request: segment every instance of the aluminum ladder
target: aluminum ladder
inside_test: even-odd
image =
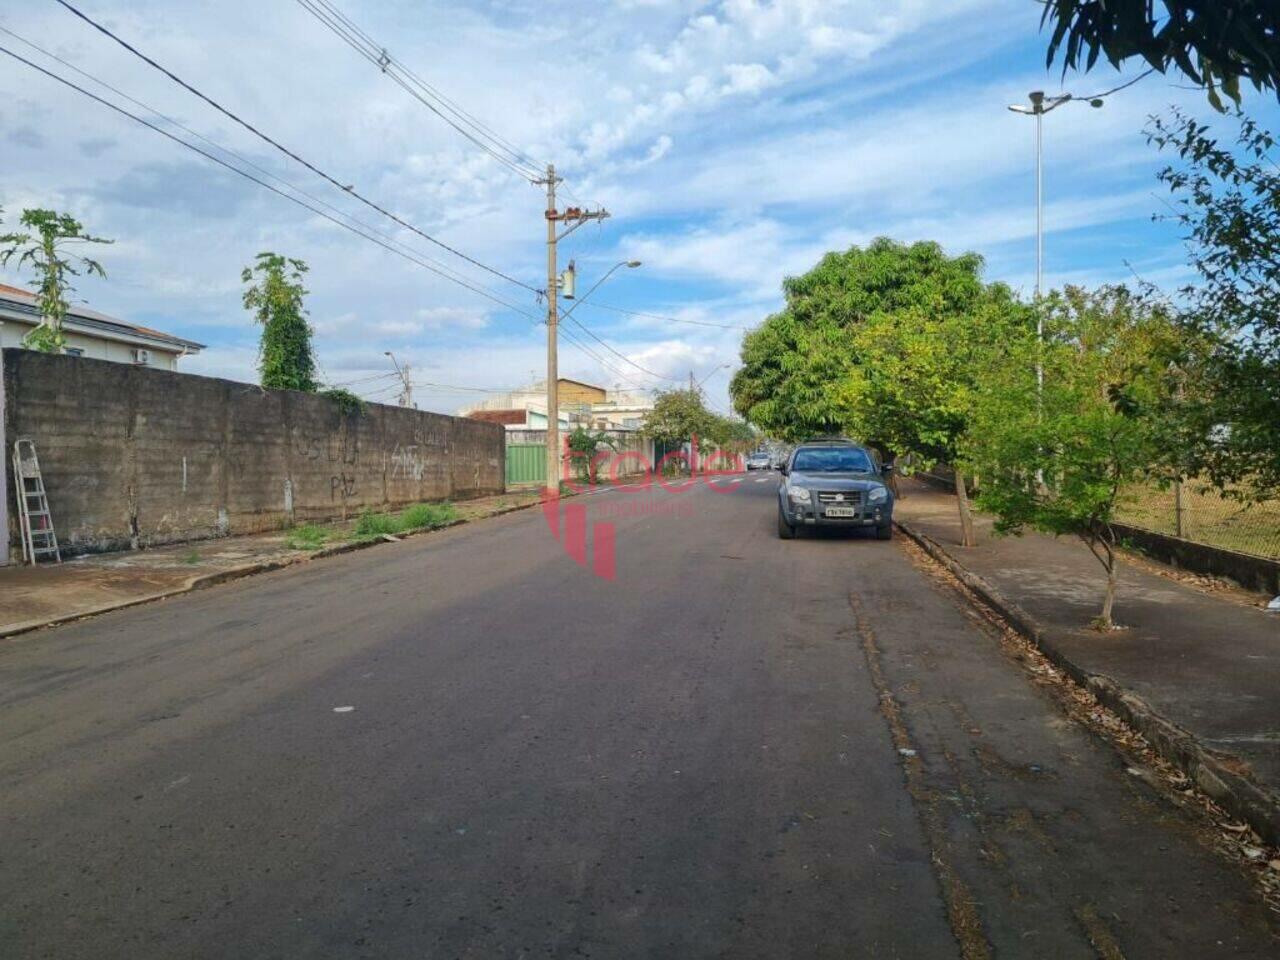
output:
[[[61,562],[60,552],[34,443],[31,439],[21,438],[14,443],[14,463],[15,493],[18,501],[20,529],[25,561],[33,565],[50,556],[57,562]]]

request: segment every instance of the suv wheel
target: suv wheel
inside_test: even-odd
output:
[[[878,526],[876,529],[876,537],[880,540],[890,540],[893,536],[893,526],[891,522]]]
[[[782,539],[794,539],[796,535],[796,531],[795,527],[788,523],[781,508],[779,508],[778,517],[778,536]]]

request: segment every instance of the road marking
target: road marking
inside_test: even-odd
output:
[[[768,482],[769,478],[767,477],[760,478],[756,478],[755,481],[757,483],[763,483]]]
[[[338,706],[333,708],[333,712],[338,713],[346,713],[354,711],[354,706],[347,705],[345,706]]]
[[[731,479],[730,483],[734,485],[738,484],[742,482],[742,477]]]

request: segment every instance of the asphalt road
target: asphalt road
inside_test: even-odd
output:
[[[1211,849],[1196,821],[1131,773],[1118,752],[1070,719],[936,573],[902,542],[829,537],[777,540],[772,475],[677,493],[601,493],[587,499],[592,520],[616,523],[616,579],[599,579],[562,550],[535,509],[33,634],[0,647],[0,957],[17,958],[370,958],[1276,957],[1277,925],[1240,870]]]

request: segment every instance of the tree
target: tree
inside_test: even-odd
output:
[[[1186,454],[1184,466],[1241,495],[1269,498],[1280,488],[1280,173],[1270,156],[1276,140],[1244,114],[1237,114],[1239,129],[1234,146],[1220,144],[1206,126],[1175,110],[1168,118],[1153,117],[1148,127],[1149,140],[1161,149],[1176,153],[1177,161],[1158,175],[1173,195],[1173,220],[1182,227],[1200,283],[1183,288],[1184,318],[1193,335],[1209,339],[1213,347],[1204,364],[1184,364],[1190,389],[1181,413],[1183,429],[1178,448]]]
[[[68,278],[85,273],[106,277],[103,267],[96,260],[68,252],[69,245],[84,243],[108,244],[112,241],[86,234],[81,223],[69,215],[46,209],[25,209],[19,221],[29,231],[10,233],[0,236],[0,266],[6,266],[17,255],[17,268],[29,267],[38,279],[37,300],[42,322],[24,338],[23,345],[38,351],[60,353],[66,344],[62,328],[68,308],[67,294],[73,290]]]
[[[594,460],[600,447],[605,447],[610,450],[616,450],[616,442],[604,431],[594,432],[582,426],[577,426],[566,439],[570,460],[575,466],[578,478],[592,483],[596,482],[597,465]]]
[[[303,287],[302,278],[309,268],[302,260],[286,257],[270,252],[258,253],[254,266],[244,268],[241,281],[249,285],[242,298],[245,308],[255,313],[255,318],[263,327],[260,344],[259,365],[262,387],[272,389],[289,389],[313,392],[318,388],[311,342],[312,331],[307,321],[303,300],[308,291]]]
[[[1040,346],[1032,330],[1011,336],[989,356],[974,395],[974,413],[960,451],[962,464],[981,474],[978,505],[995,515],[997,533],[1015,533],[1027,527],[1056,535],[1073,534],[1085,543],[1106,571],[1106,586],[1097,626],[1110,629],[1118,575],[1115,531],[1112,525],[1119,496],[1133,482],[1169,480],[1158,466],[1166,439],[1166,410],[1178,391],[1177,365],[1187,351],[1184,333],[1167,311],[1117,286],[1092,292],[1070,287],[1044,300],[1046,342]],[[1044,389],[1037,390],[1035,367],[1038,356],[1044,363]]]
[[[844,433],[872,439],[900,455],[908,454],[924,468],[942,462],[955,466],[958,446],[969,430],[975,389],[987,355],[1011,336],[1017,336],[1034,327],[1029,308],[1019,303],[1004,284],[987,286],[966,311],[934,313],[921,308],[875,313],[854,329],[851,346],[855,356],[842,385],[840,397]],[[954,470],[963,545],[972,546],[975,542],[964,473]]]
[[[980,275],[983,260],[974,253],[948,258],[937,243],[904,244],[882,237],[864,249],[855,246],[841,253],[828,253],[811,272],[783,281],[787,306],[744,337],[741,353],[743,365],[735,375],[730,389],[736,411],[771,436],[793,441],[840,431],[847,419],[840,391],[857,360],[854,333],[869,317],[913,309],[937,317],[965,313],[986,294]]]
[[[720,418],[706,408],[701,392],[695,389],[684,388],[658,392],[655,397],[653,409],[647,413],[641,433],[669,450],[688,441],[693,446],[697,440],[715,437]],[[678,467],[678,459],[669,464],[673,470]]]
[[[1049,66],[1061,50],[1065,69],[1092,68],[1101,56],[1117,69],[1129,58],[1139,57],[1162,74],[1174,67],[1198,84],[1206,87],[1211,104],[1220,109],[1222,105],[1219,90],[1238,104],[1242,78],[1259,90],[1280,91],[1280,62],[1276,39],[1280,31],[1280,7],[1270,0],[1150,0],[1045,0],[1041,26],[1053,24],[1047,56]]]

